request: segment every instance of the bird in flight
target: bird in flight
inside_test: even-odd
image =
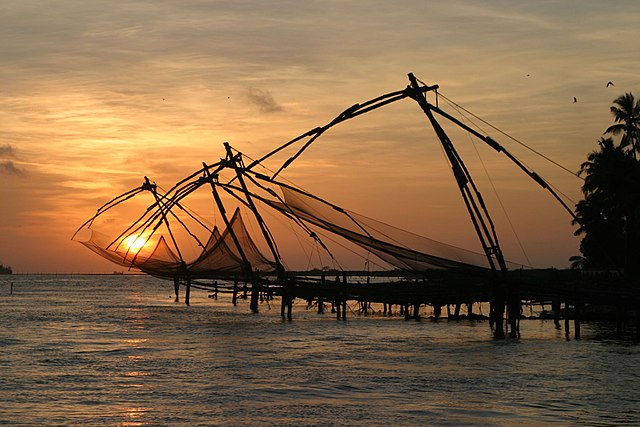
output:
[[[607,82],[606,87],[613,86],[615,86],[613,82],[612,81],[608,81],[608,84]]]
[[[577,98],[575,97],[573,97],[573,102],[576,103],[577,102]]]

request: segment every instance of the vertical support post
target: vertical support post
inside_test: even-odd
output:
[[[516,296],[520,294],[514,286],[510,291],[517,291],[515,292],[510,292],[508,299],[508,319],[510,330],[509,337],[514,338],[518,337],[519,333],[519,320],[521,309],[521,302],[518,296]]]
[[[581,332],[580,317],[582,305],[578,303],[577,302],[574,306],[574,336],[576,340],[581,339]]]
[[[317,310],[318,314],[324,314],[324,299],[323,294],[325,291],[325,277],[323,274],[321,277],[320,295],[317,300],[317,304],[318,306]]]
[[[287,298],[286,291],[283,286],[283,292],[281,298],[281,314],[281,318],[284,319],[285,317],[285,310]]]
[[[185,299],[185,303],[188,307],[190,304],[190,296],[191,284],[191,280],[189,275],[187,275],[186,280],[186,286]]]
[[[284,280],[281,286],[282,286],[281,305],[281,318],[284,319],[285,317],[285,311],[287,304],[287,303],[289,296],[289,279],[284,279]]]
[[[174,302],[179,302],[179,293],[180,281],[178,275],[174,276],[174,284],[175,298]]]
[[[341,297],[342,289],[340,280],[339,276],[336,276],[335,281],[335,290],[334,290],[336,297],[334,303],[334,307],[336,311],[336,319],[339,320],[341,319],[342,302]]]
[[[251,295],[250,306],[250,310],[254,313],[258,313],[259,292],[260,290],[259,277],[253,273],[252,282]]]
[[[570,305],[566,300],[564,306],[565,311],[564,318],[565,316],[564,323],[565,331],[565,335],[567,339],[570,337],[570,314],[569,309]]]
[[[458,321],[460,317],[461,302],[456,302],[455,304],[454,313],[454,317],[456,321]]]
[[[438,321],[442,313],[442,308],[440,304],[439,303],[435,303],[433,304],[434,320],[437,321]]]
[[[342,302],[343,305],[342,310],[342,320],[346,320],[347,310],[347,277],[346,272],[344,275],[343,273],[342,293],[343,297]]]
[[[236,275],[234,278],[233,292],[232,297],[232,302],[233,306],[237,306],[237,302],[238,286],[238,278]]]
[[[552,311],[554,312],[553,317],[554,315],[554,324],[557,330],[561,328],[560,322],[560,318],[561,304],[559,300],[553,300],[552,303]]]
[[[416,321],[420,320],[420,316],[419,312],[420,308],[420,304],[418,303],[414,303],[414,309],[413,316]]]
[[[493,320],[494,328],[494,337],[501,338],[505,337],[504,325],[505,301],[505,297],[503,289],[498,285],[494,288],[494,298],[490,303],[490,307],[491,315]]]

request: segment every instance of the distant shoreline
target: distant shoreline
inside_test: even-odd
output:
[[[139,272],[113,273],[115,272],[107,273],[62,273],[58,272],[52,273],[44,272],[32,273],[28,272],[20,273],[14,273],[10,276],[43,276],[47,275],[58,276],[133,276],[148,275],[145,273]]]

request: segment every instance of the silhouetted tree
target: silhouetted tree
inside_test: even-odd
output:
[[[613,101],[614,105],[610,107],[611,112],[614,116],[616,123],[605,130],[605,134],[610,133],[614,135],[623,134],[620,143],[620,147],[631,152],[635,159],[640,151],[640,100],[635,100],[633,93],[626,93]]]
[[[624,269],[626,277],[635,277],[640,268],[640,164],[636,156],[640,149],[640,103],[636,102],[632,94],[628,93],[616,99],[611,109],[617,123],[609,127],[605,133],[622,134],[620,144],[616,146],[612,138],[602,138],[598,141],[599,149],[588,154],[587,159],[581,166],[580,174],[584,175],[585,181],[582,190],[585,198],[576,205],[576,216],[579,227],[575,234],[584,236],[579,247],[584,257],[584,266],[591,268],[603,268]]]

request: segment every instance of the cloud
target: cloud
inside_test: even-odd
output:
[[[15,158],[15,155],[14,150],[12,146],[8,144],[4,144],[6,145],[0,145],[0,158]]]
[[[12,175],[17,176],[23,176],[27,173],[25,171],[19,168],[11,161],[4,161],[0,162],[0,174]]]
[[[268,113],[282,111],[283,107],[275,101],[273,97],[269,91],[251,87],[246,90],[245,95],[248,100],[253,104],[258,107],[261,112]]]
[[[18,167],[13,161],[7,159],[16,159],[17,157],[14,149],[12,145],[8,144],[0,145],[0,165],[0,174],[4,175],[23,176],[26,174],[25,170]]]

